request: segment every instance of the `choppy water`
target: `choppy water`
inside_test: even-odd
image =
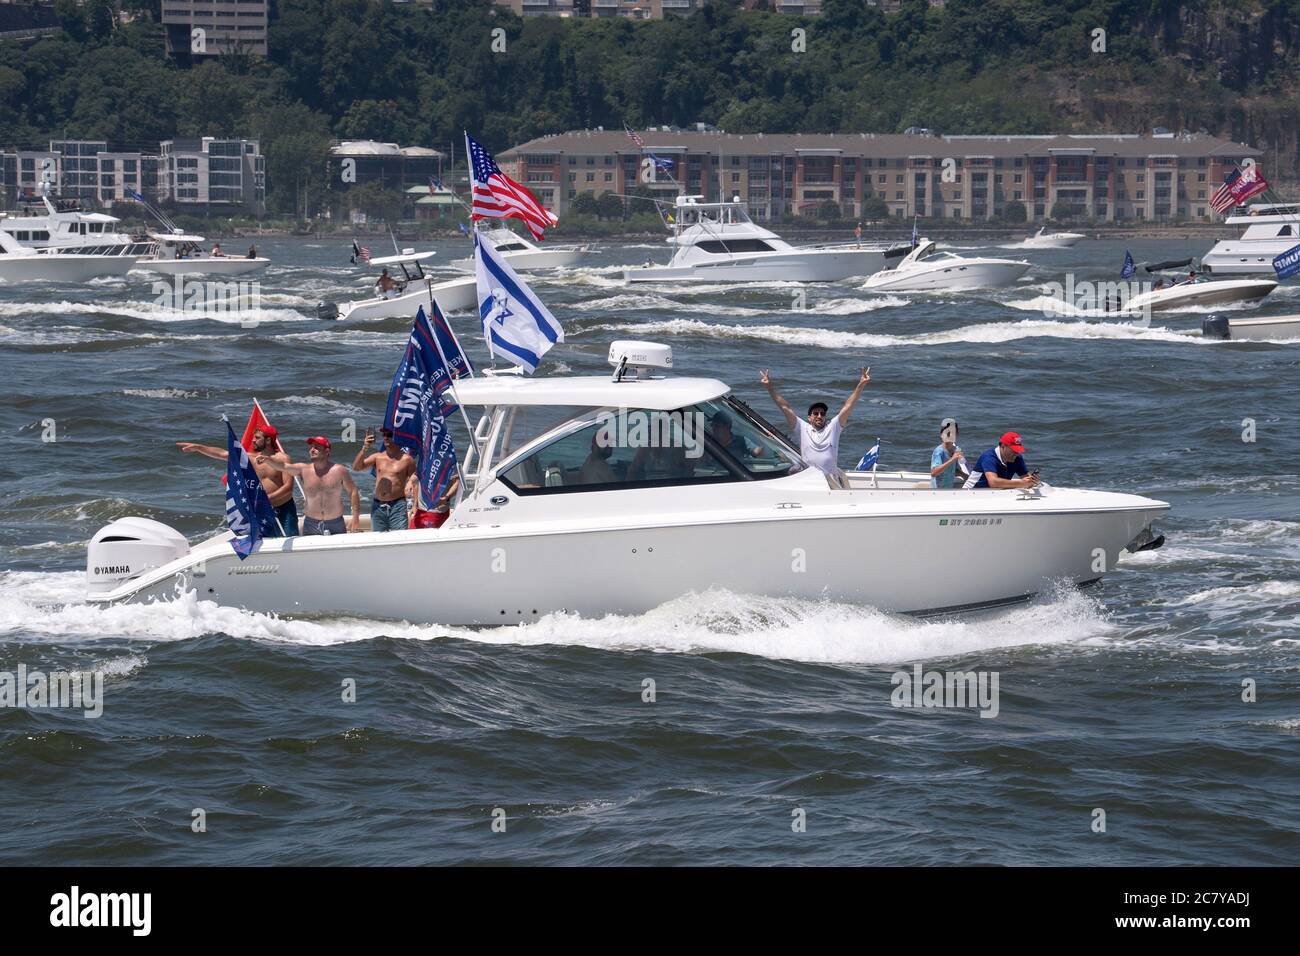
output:
[[[610,245],[589,266],[537,280],[569,334],[543,371],[602,373],[609,339],[630,336],[671,341],[679,373],[721,376],[757,408],[775,416],[756,378],[765,367],[794,404],[845,395],[863,364],[874,377],[844,442],[846,459],[884,437],[883,466],[925,468],[941,417],[958,416],[968,452],[1016,428],[1051,482],[1138,492],[1171,502],[1165,549],[1136,556],[1090,593],[1063,591],[1015,609],[942,621],[906,619],[859,607],[700,590],[641,616],[585,620],[558,614],[525,626],[483,631],[358,620],[276,620],[186,599],[170,606],[93,610],[83,602],[84,542],[109,519],[139,513],[199,536],[217,527],[222,508],[216,465],[176,451],[175,439],[221,443],[220,413],[242,423],[255,393],[288,440],[377,420],[408,323],[396,320],[358,326],[315,319],[314,303],[359,294],[344,241],[284,240],[261,244],[276,263],[261,278],[262,305],[254,315],[199,317],[157,305],[147,277],[80,287],[0,287],[0,423],[9,451],[0,461],[0,668],[97,669],[107,672],[104,716],[93,721],[62,711],[0,710],[0,859],[54,863],[1101,863],[1294,863],[1300,847],[1300,476],[1292,455],[1300,343],[1215,343],[1194,336],[1203,313],[1158,314],[1150,327],[1042,313],[1043,282],[1115,278],[1126,244],[1140,260],[1202,253],[1208,242],[1086,242],[1073,250],[983,252],[1030,257],[1036,268],[1015,289],[964,295],[870,295],[855,281],[807,289],[806,309],[791,308],[800,288],[783,282],[752,289],[623,286],[617,266],[662,256],[657,245]],[[892,708],[890,673],[919,661],[928,669],[988,669],[1000,674],[1000,715]],[[1300,286],[1288,285],[1254,314],[1300,312]],[[436,243],[442,261],[465,254],[462,244]],[[1107,833],[1091,832],[1094,807],[1107,811]],[[1258,682],[1258,702],[1241,702],[1244,678]],[[207,811],[207,833],[191,832],[193,809]],[[359,700],[344,704],[340,686],[354,678]],[[492,832],[493,809],[506,811],[506,833]],[[1253,419],[1257,441],[1242,442],[1243,419]],[[935,555],[934,575],[960,574]],[[656,701],[642,701],[644,680],[655,681]],[[471,318],[452,320],[474,342]]]

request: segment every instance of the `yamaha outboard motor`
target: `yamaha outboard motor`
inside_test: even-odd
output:
[[[333,302],[319,302],[316,309],[318,319],[330,320],[339,318],[339,309],[337,304]]]
[[[137,517],[118,518],[98,531],[89,544],[87,555],[87,588],[91,596],[112,591],[130,579],[182,557],[189,552],[189,542],[180,532],[155,520]]]
[[[1229,321],[1227,317],[1219,315],[1213,315],[1203,319],[1202,326],[1203,336],[1213,338],[1226,340],[1231,338]]]

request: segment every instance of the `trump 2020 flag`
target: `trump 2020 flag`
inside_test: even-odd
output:
[[[1273,259],[1272,263],[1279,282],[1300,273],[1300,245],[1297,245]]]
[[[494,357],[500,355],[532,374],[543,356],[555,343],[564,341],[563,328],[543,303],[504,260],[490,243],[483,243],[475,236],[476,279],[481,324],[489,352]]]
[[[874,469],[878,463],[880,455],[880,448],[881,442],[879,437],[876,442],[860,460],[857,465],[855,470],[862,471]]]
[[[1126,280],[1132,278],[1136,272],[1136,267],[1130,251],[1126,250],[1125,257],[1121,272],[1121,278]]]
[[[452,435],[438,406],[438,400],[432,389],[425,389],[420,400],[422,424],[417,472],[419,484],[419,507],[423,510],[431,510],[442,496],[456,471],[457,465],[452,439]]]
[[[423,431],[421,404],[422,394],[429,389],[437,397],[449,388],[452,380],[473,374],[472,366],[435,301],[431,320],[422,306],[418,309],[404,354],[392,381],[383,425],[393,431],[395,444],[411,449],[419,447]],[[448,398],[443,397],[441,414],[454,412],[457,406]]]
[[[227,419],[228,437],[226,511],[227,526],[235,534],[230,543],[240,560],[245,559],[262,537],[273,537],[280,533],[278,521],[272,506],[247,452],[238,442]]]

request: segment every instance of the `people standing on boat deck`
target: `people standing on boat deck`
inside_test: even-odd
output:
[[[251,460],[286,538],[299,534],[298,517],[291,476],[269,465],[270,458],[289,465],[290,457],[278,447],[278,433],[276,429],[268,425],[256,429],[253,434]],[[189,442],[176,442],[182,451],[188,453],[198,453],[215,460],[226,461],[229,456],[225,448]]]
[[[828,406],[823,402],[816,402],[810,406],[807,420],[800,419],[785,399],[775,390],[767,370],[760,370],[760,381],[767,389],[771,398],[783,413],[790,428],[795,431],[803,461],[827,473],[834,473],[837,469],[840,436],[863,389],[870,381],[870,368],[861,369],[860,379],[840,410],[834,417],[828,418]]]
[[[418,529],[435,529],[441,527],[449,517],[452,502],[459,487],[459,476],[453,476],[444,493],[433,506],[432,510],[424,510],[420,508],[418,474],[412,474],[407,482],[406,494],[414,503],[412,526]]]
[[[331,444],[325,436],[315,436],[307,440],[310,463],[288,464],[270,461],[272,467],[298,477],[301,481],[306,502],[306,515],[303,521],[303,535],[328,535],[359,532],[360,492],[345,467],[330,460]],[[350,516],[345,526],[340,493],[344,489],[348,493],[351,510]]]
[[[963,487],[967,489],[988,488],[999,489],[1032,488],[1040,483],[1036,470],[1030,474],[1023,458],[1024,447],[1020,434],[1008,431],[1002,435],[997,445],[987,450],[980,456]]]
[[[862,223],[858,222],[856,225],[854,230],[855,240],[859,245],[862,237]]]
[[[376,284],[382,298],[389,299],[389,293],[398,289],[398,284],[390,275],[387,268],[383,268],[381,274]]]
[[[214,243],[210,256],[214,258],[225,257],[225,253],[222,251],[219,243]]]
[[[932,451],[930,487],[936,489],[950,489],[962,487],[969,472],[964,456],[957,442],[960,427],[954,418],[945,418],[941,423],[939,431],[940,443]]]
[[[385,445],[383,450],[371,453],[375,441],[373,431],[368,428],[361,447],[352,464],[352,472],[360,472],[374,468],[376,480],[371,506],[371,530],[377,532],[408,529],[407,503],[405,491],[408,479],[416,472],[416,461],[405,449],[397,446],[391,430],[384,427],[381,431]]]
[[[246,256],[247,259],[257,259],[257,250],[255,244],[252,245],[250,245],[248,252]]]

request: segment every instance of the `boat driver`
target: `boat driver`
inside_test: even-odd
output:
[[[301,481],[306,504],[306,515],[303,521],[303,535],[329,535],[359,532],[360,493],[348,471],[343,465],[330,461],[331,444],[325,436],[315,436],[307,440],[310,463],[289,464],[267,459],[267,463],[273,468],[298,477]],[[340,492],[346,490],[349,497],[351,513],[345,526]]]
[[[828,474],[833,474],[837,469],[840,436],[864,388],[870,381],[869,367],[861,369],[859,381],[837,414],[828,419],[828,406],[823,402],[815,402],[809,408],[807,420],[800,419],[788,403],[775,389],[767,370],[760,370],[760,381],[767,389],[773,401],[783,413],[789,426],[795,433],[801,456],[805,462]]]
[[[377,281],[376,286],[381,297],[385,299],[390,298],[390,294],[400,289],[399,283],[391,276],[387,268],[383,268],[380,276]]]

